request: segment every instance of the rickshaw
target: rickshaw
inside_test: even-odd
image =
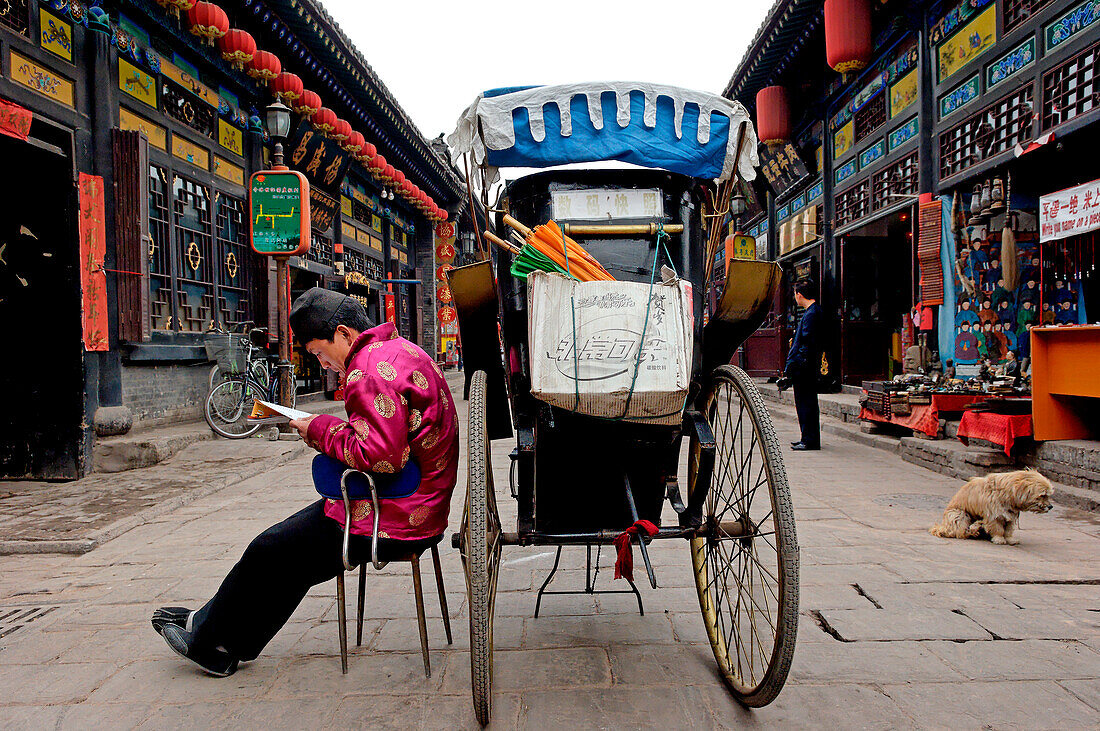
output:
[[[449,142],[453,159],[466,168],[468,181],[479,176],[486,219],[476,227],[483,260],[447,272],[464,350],[469,408],[466,503],[460,529],[451,540],[461,553],[469,597],[472,695],[476,717],[483,726],[490,721],[493,677],[493,618],[497,575],[504,546],[556,546],[555,571],[564,546],[596,547],[614,543],[638,547],[652,588],[658,584],[647,550],[651,540],[686,540],[704,624],[718,669],[733,696],[748,708],[774,701],[788,677],[797,629],[799,556],[789,489],[776,432],[755,383],[730,359],[767,314],[779,283],[780,269],[772,262],[725,258],[723,239],[735,186],[755,177],[757,139],[742,105],[710,94],[650,84],[604,83],[486,91],[464,112]],[[546,403],[532,395],[528,282],[513,271],[524,232],[551,219],[600,263],[619,281],[652,284],[660,269],[671,269],[690,285],[692,341],[689,388],[681,410],[659,423],[592,415]],[[505,530],[498,513],[489,441],[514,438],[509,493],[518,502],[516,530]],[[533,173],[507,183],[492,208],[486,194],[500,167],[546,167],[610,160],[631,164],[624,169],[562,168]],[[724,287],[711,310],[704,314],[704,294],[715,267],[728,266]],[[678,464],[687,440],[687,481],[681,490]],[[661,524],[666,501],[677,516],[674,524]],[[539,589],[535,617],[551,577]],[[586,571],[585,593],[597,593]]]

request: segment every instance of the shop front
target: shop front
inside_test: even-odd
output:
[[[851,229],[838,237],[840,269],[841,323],[841,369],[845,383],[860,385],[862,381],[890,378],[902,371],[903,347],[912,341],[911,316],[914,299],[916,273],[913,241],[914,223],[913,206],[905,207]]]

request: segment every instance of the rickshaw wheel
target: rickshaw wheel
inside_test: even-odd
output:
[[[758,389],[744,371],[731,365],[716,368],[702,410],[714,433],[716,449],[712,478],[704,510],[705,536],[690,540],[691,555],[703,619],[716,662],[733,695],[746,706],[761,707],[773,701],[784,685],[791,666],[797,632],[799,556],[790,494],[777,436]],[[695,489],[699,458],[699,443],[693,438],[689,455],[689,487]]]
[[[495,499],[488,438],[486,431],[486,406],[487,374],[479,370],[472,377],[468,402],[469,406],[467,496],[461,531],[461,553],[466,576],[470,613],[471,685],[475,715],[482,726],[488,724],[491,716],[493,667],[493,619],[498,566],[501,547],[500,540],[501,528]]]

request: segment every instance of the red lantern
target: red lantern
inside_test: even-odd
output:
[[[343,149],[348,152],[357,157],[365,144],[365,140],[362,134],[357,131],[352,131],[342,145]]]
[[[295,102],[300,98],[304,91],[304,86],[301,78],[292,73],[286,72],[282,72],[275,77],[271,84],[271,90],[285,103],[293,107]]]
[[[377,154],[377,148],[371,143],[365,142],[364,146],[361,151],[360,156],[368,165],[368,167],[371,167],[373,163],[373,159]]]
[[[229,30],[218,42],[223,58],[239,70],[243,70],[245,64],[252,60],[257,50],[256,42],[250,34],[242,30],[234,28]]]
[[[786,89],[781,86],[769,86],[758,90],[756,97],[756,129],[759,140],[770,147],[784,143],[790,139],[790,119]]]
[[[207,45],[213,46],[216,40],[226,35],[229,30],[229,20],[223,9],[213,3],[207,2],[198,2],[188,10],[188,17],[193,34],[204,39]]]
[[[445,324],[451,324],[457,320],[457,310],[453,307],[449,305],[445,305],[444,307],[440,308],[437,314],[438,319]]]
[[[293,107],[296,112],[307,118],[312,117],[322,106],[322,102],[319,95],[312,91],[304,88]]]
[[[440,209],[439,214],[440,219],[443,221],[447,221],[449,215],[447,211],[443,209]]]
[[[342,142],[348,138],[352,133],[352,129],[349,123],[343,119],[337,118],[332,129],[327,136],[339,142]]]
[[[335,113],[330,108],[322,107],[311,116],[311,123],[314,128],[323,134],[327,134],[333,130],[337,121]]]
[[[377,153],[372,159],[369,168],[373,175],[377,178],[381,176],[381,172],[386,167],[387,163],[384,157]]]
[[[380,174],[383,179],[387,181],[392,181],[397,172],[393,166],[388,163],[382,170]]]
[[[405,181],[405,177],[404,173],[399,170],[395,170],[390,177],[390,179],[397,188],[400,189]]]
[[[407,200],[411,200],[413,196],[413,191],[414,187],[412,183],[406,179],[401,185],[403,195]]]
[[[280,60],[272,53],[267,51],[257,50],[248,65],[248,75],[266,84],[270,82],[280,74],[282,69]]]
[[[824,9],[827,60],[829,66],[839,73],[844,74],[866,68],[873,55],[870,0],[825,0]]]

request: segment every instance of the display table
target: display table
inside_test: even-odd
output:
[[[938,435],[940,414],[962,412],[968,404],[987,400],[989,396],[982,394],[961,394],[945,393],[943,394],[931,394],[931,404],[911,405],[911,413],[907,416],[892,416],[888,418],[865,407],[861,409],[860,419],[874,422],[891,424],[906,427],[934,438]]]
[[[965,444],[969,444],[970,439],[980,439],[1003,447],[1005,455],[1011,457],[1011,451],[1016,439],[1024,437],[1033,437],[1032,417],[1028,415],[1009,415],[975,411],[965,411],[958,427],[958,438]]]
[[[1082,439],[1095,438],[1096,413],[1100,404],[1100,377],[1096,374],[1100,362],[1100,326],[1092,325],[1033,327],[1031,331],[1032,389],[1034,435],[1037,440]]]

